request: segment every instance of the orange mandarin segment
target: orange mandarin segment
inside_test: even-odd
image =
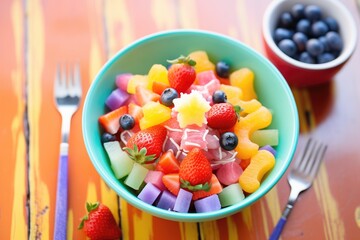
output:
[[[239,178],[239,183],[241,187],[244,191],[248,193],[252,193],[254,192],[260,187],[261,181],[264,175],[274,167],[275,163],[275,159],[273,155],[273,154],[266,150],[259,150],[251,159],[249,164]]]
[[[266,107],[262,106],[259,109],[249,114],[244,117],[240,117],[240,121],[237,122],[234,127],[234,131],[238,138],[238,144],[235,150],[237,153],[237,157],[241,159],[249,159],[257,153],[259,146],[250,140],[250,135],[255,131],[269,126],[272,120],[272,114]]]
[[[230,74],[230,85],[233,86],[239,87],[243,92],[243,100],[247,100],[256,99],[257,97],[256,93],[254,89],[254,75],[253,71],[248,68],[242,68]]]

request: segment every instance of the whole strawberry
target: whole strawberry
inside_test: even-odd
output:
[[[179,174],[182,189],[183,187],[191,191],[197,191],[201,190],[208,191],[210,190],[210,182],[212,175],[212,169],[209,161],[201,149],[197,148],[193,148],[188,154],[182,161],[180,165]]]
[[[219,104],[214,104],[208,112],[207,115],[207,121],[208,126],[214,129],[229,129],[233,127],[238,120],[239,116],[240,108],[239,106],[233,106],[232,104],[228,103],[217,103]]]
[[[82,220],[78,228],[79,229],[84,229],[86,236],[93,240],[111,240],[120,239],[121,235],[121,229],[117,224],[109,208],[106,206],[98,202],[92,204],[87,202],[86,206],[88,213]]]
[[[196,73],[193,67],[194,66],[196,65],[196,62],[188,57],[180,56],[180,57],[174,60],[170,60],[167,62],[172,63],[172,64],[168,71],[168,79],[171,87],[175,89],[179,94],[183,92],[186,92],[194,82],[196,78]]]
[[[134,134],[128,141],[124,149],[129,155],[133,160],[141,164],[144,163],[150,163],[157,159],[161,155],[162,151],[163,144],[166,138],[167,132],[166,128],[161,125],[158,125],[142,130]]]

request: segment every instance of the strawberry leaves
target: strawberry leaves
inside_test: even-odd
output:
[[[128,154],[131,159],[140,164],[142,164],[153,161],[155,159],[156,155],[157,154],[147,155],[147,149],[144,147],[139,150],[137,145],[135,144],[134,143],[133,148],[125,147],[124,149]]]

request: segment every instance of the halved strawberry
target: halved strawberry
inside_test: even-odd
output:
[[[137,86],[136,88],[135,95],[138,103],[142,106],[143,106],[150,101],[154,101],[155,102],[159,100],[160,99],[160,95],[149,90],[142,86]]]
[[[162,179],[163,183],[168,190],[169,191],[175,195],[177,196],[180,190],[180,181],[179,174],[177,173],[173,173],[171,174],[167,174],[162,177]]]
[[[119,108],[105,114],[99,117],[98,120],[100,124],[106,132],[113,134],[117,133],[119,131],[120,127],[119,120],[121,116],[127,113],[128,113],[128,108],[126,105]]]
[[[161,125],[156,125],[143,130],[136,133],[129,139],[125,148],[124,149],[128,153],[130,158],[137,162],[141,164],[146,163],[151,163],[155,161],[162,153],[162,147],[166,137],[167,131],[165,127]]]
[[[193,194],[193,198],[191,199],[195,200],[206,197],[211,195],[220,193],[222,190],[223,189],[221,184],[215,174],[212,174],[212,176],[210,182],[210,189],[207,191],[202,190],[198,191],[194,191]]]
[[[179,171],[179,162],[176,158],[173,153],[173,151],[168,151],[164,153],[163,153],[159,159],[155,168],[156,170],[161,171],[165,174],[176,173],[180,172]]]

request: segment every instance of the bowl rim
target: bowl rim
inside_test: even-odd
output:
[[[121,49],[103,65],[95,77],[87,93],[84,103],[82,118],[82,126],[83,138],[88,155],[95,168],[103,180],[122,198],[128,203],[143,211],[150,213],[155,216],[169,220],[187,222],[196,222],[214,220],[234,214],[257,201],[275,186],[285,173],[289,166],[295,153],[299,135],[299,119],[295,100],[290,88],[286,81],[277,68],[265,57],[254,49],[238,40],[222,34],[204,30],[192,29],[176,29],[157,32],[143,37],[126,46]],[[273,175],[273,180],[269,184],[246,197],[242,202],[241,207],[237,204],[212,212],[200,213],[182,213],[165,210],[149,204],[144,203],[133,194],[118,186],[118,180],[107,176],[105,168],[95,160],[96,157],[95,150],[90,147],[91,143],[87,130],[88,121],[86,119],[90,108],[89,99],[96,86],[106,72],[114,63],[118,58],[139,45],[147,41],[160,37],[165,37],[171,35],[181,35],[183,34],[192,34],[203,35],[220,38],[246,48],[254,54],[261,61],[270,66],[271,71],[279,78],[287,96],[291,101],[291,112],[294,117],[294,128],[292,133],[291,148],[284,157],[286,160],[283,167]]]
[[[352,55],[356,48],[356,44],[358,36],[355,21],[352,16],[348,9],[339,1],[335,0],[326,0],[326,3],[334,6],[344,19],[345,18],[350,31],[352,37],[346,47],[340,55],[335,59],[329,62],[320,64],[314,64],[304,63],[294,59],[288,56],[279,49],[274,40],[272,36],[271,28],[269,25],[271,21],[269,20],[275,17],[274,14],[275,10],[282,6],[284,4],[292,1],[286,0],[275,0],[270,3],[267,7],[264,14],[262,24],[262,31],[264,39],[266,43],[273,52],[280,58],[284,61],[299,68],[310,70],[324,70],[336,67],[346,62]],[[306,1],[293,0],[294,4],[297,3],[312,2],[304,0]],[[313,4],[317,4],[317,2]]]

